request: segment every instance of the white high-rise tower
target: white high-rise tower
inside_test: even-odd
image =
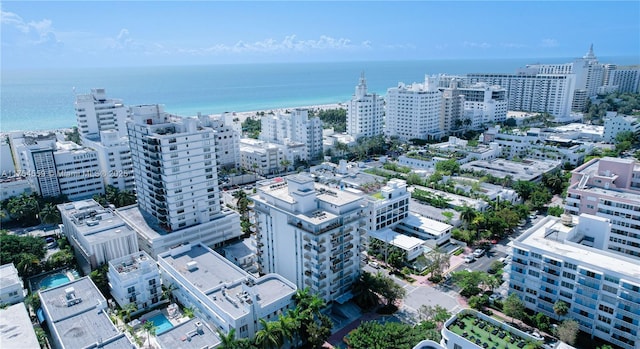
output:
[[[364,73],[362,73],[358,84],[355,89],[355,93],[347,105],[347,133],[357,139],[363,137],[370,137],[379,135],[383,133],[384,119],[384,101],[383,97],[374,93],[367,93],[367,87]]]
[[[83,136],[90,136],[94,138],[99,137],[100,131],[115,130],[118,132],[118,136],[127,136],[126,122],[128,117],[128,108],[123,104],[122,100],[116,99],[107,99],[105,89],[101,88],[96,89],[92,89],[90,94],[80,95],[76,95],[75,108],[79,132]]]

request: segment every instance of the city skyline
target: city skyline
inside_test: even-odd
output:
[[[587,50],[592,43],[601,55],[640,57],[640,22],[636,21],[640,8],[639,2],[303,2],[182,2],[178,5],[173,1],[143,2],[17,2],[9,1],[2,4],[2,68],[99,67],[118,66],[294,62],[444,59],[466,59],[572,57]]]

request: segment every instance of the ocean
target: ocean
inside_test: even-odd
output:
[[[425,74],[452,74],[463,75],[469,73],[514,73],[518,67],[533,63],[558,63],[571,62],[571,58],[520,59],[449,60],[312,63],[253,64],[189,66],[95,68],[75,68],[36,70],[3,70],[1,75],[0,96],[0,132],[20,130],[45,130],[73,127],[76,123],[73,106],[76,94],[88,94],[92,88],[105,88],[108,98],[122,99],[126,105],[151,104],[163,104],[168,112],[185,116],[192,116],[198,113],[212,114],[294,107],[343,102],[351,98],[361,73],[365,73],[369,91],[384,95],[387,89],[401,83],[423,82]],[[637,64],[637,57],[613,57],[599,61],[620,64]]]

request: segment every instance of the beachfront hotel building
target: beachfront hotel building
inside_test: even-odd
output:
[[[121,308],[125,308],[128,304],[133,303],[138,311],[158,304],[162,298],[162,293],[159,269],[155,260],[150,257],[145,251],[137,251],[129,255],[113,259],[109,261],[108,277],[110,293]]]
[[[371,137],[383,134],[384,118],[384,98],[376,93],[367,93],[367,83],[363,72],[355,89],[355,93],[347,104],[347,122],[346,129],[347,133],[357,139],[363,137]]]
[[[467,84],[474,84],[479,82],[483,82],[492,85],[498,85],[507,90],[508,110],[538,112],[546,112],[552,115],[560,117],[570,115],[575,88],[575,77],[571,74],[544,74],[538,73],[533,69],[513,74],[491,73],[486,74],[482,73],[475,73],[467,74]]]
[[[616,143],[616,136],[622,132],[632,132],[636,137],[640,136],[640,117],[627,115],[618,114],[617,112],[607,112],[607,113],[604,119],[603,141],[609,143]]]
[[[441,107],[440,128],[447,134],[452,134],[460,131],[465,127],[464,122],[464,108],[465,96],[459,89],[462,85],[462,80],[455,77],[441,76],[440,83],[442,92]],[[449,85],[442,86],[447,83]]]
[[[509,283],[510,291],[516,294],[523,300],[526,307],[537,313],[541,313],[558,320],[570,318],[578,322],[581,330],[589,334],[603,339],[625,349],[640,349],[639,333],[640,329],[640,268],[637,256],[621,255],[607,249],[608,241],[607,237],[616,235],[610,230],[614,227],[613,221],[608,218],[581,213],[580,217],[565,215],[561,218],[549,216],[544,218],[513,241],[513,253]],[[561,301],[568,305],[569,311],[565,316],[558,316],[553,309],[554,303]]]
[[[52,339],[54,348],[65,349],[90,348],[123,349],[129,349],[134,348],[134,344],[111,321],[107,311],[107,301],[89,277],[84,277],[58,286],[42,290],[38,292],[45,321]]]
[[[259,264],[263,273],[277,273],[293,283],[299,288],[309,288],[311,292],[317,295],[328,303],[335,301],[342,303],[350,299],[352,284],[358,279],[360,272],[359,247],[361,243],[361,232],[367,223],[364,212],[366,203],[363,197],[348,190],[342,190],[315,183],[309,175],[299,174],[260,182],[256,184],[257,194],[251,196],[256,218],[256,232]]]
[[[606,237],[605,248],[611,251],[627,256],[640,257],[640,163],[633,159],[627,159],[606,157],[599,159],[594,159],[573,170],[566,196],[565,212],[574,215],[579,215],[585,213],[609,219],[611,224],[611,234]]]
[[[604,87],[610,87],[614,90],[621,93],[638,93],[640,90],[640,65],[626,66],[618,66],[610,64],[605,66],[605,78]]]
[[[403,141],[407,141],[411,139],[438,139],[444,135],[440,123],[441,103],[442,93],[438,88],[437,78],[425,76],[424,83],[415,83],[408,85],[400,82],[397,87],[388,88],[386,99],[385,135],[389,137],[396,136]]]
[[[74,248],[74,252],[79,265],[85,274],[110,261],[138,251],[138,241],[136,232],[109,208],[105,208],[91,198],[86,200],[56,205],[61,215],[63,225],[62,232]]]
[[[16,268],[13,263],[8,263],[0,266],[0,305],[9,305],[22,302],[24,299],[27,292]]]
[[[104,184],[102,180],[98,156],[95,150],[81,146],[69,141],[58,140],[54,133],[34,133],[14,132],[9,135],[16,165],[21,174],[26,176],[37,193],[44,197],[56,197],[65,194],[70,200],[74,200],[91,197],[94,195],[104,193]]]
[[[317,117],[309,117],[308,109],[297,108],[288,113],[269,114],[261,117],[261,131],[259,139],[268,142],[282,144],[286,144],[290,142],[304,143],[307,146],[306,157],[299,160],[310,161],[315,161],[323,156],[322,121]]]
[[[128,108],[124,105],[122,100],[107,98],[105,88],[95,88],[88,94],[76,95],[76,99],[74,104],[78,127],[79,134],[84,137],[96,138],[100,136],[101,131],[113,130],[117,132],[119,137],[127,135],[126,123],[128,118]]]
[[[192,307],[200,318],[225,334],[234,329],[236,338],[253,338],[261,328],[258,319],[275,322],[280,315],[295,307],[293,296],[297,290],[296,285],[277,274],[268,274],[257,278],[244,271],[217,253],[202,244],[184,243],[158,255],[158,262],[161,272],[163,284],[175,286],[174,296],[186,307]]]
[[[483,83],[477,83],[469,86],[458,88],[459,93],[464,95],[463,109],[464,111],[464,120],[469,119],[471,123],[463,121],[464,124],[468,123],[472,129],[478,129],[487,124],[491,124],[506,121],[508,103],[506,90],[500,86],[490,85]]]

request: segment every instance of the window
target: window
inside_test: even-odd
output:
[[[128,294],[129,292],[130,294],[135,292],[135,288],[136,287],[132,286],[128,288],[127,290]]]

